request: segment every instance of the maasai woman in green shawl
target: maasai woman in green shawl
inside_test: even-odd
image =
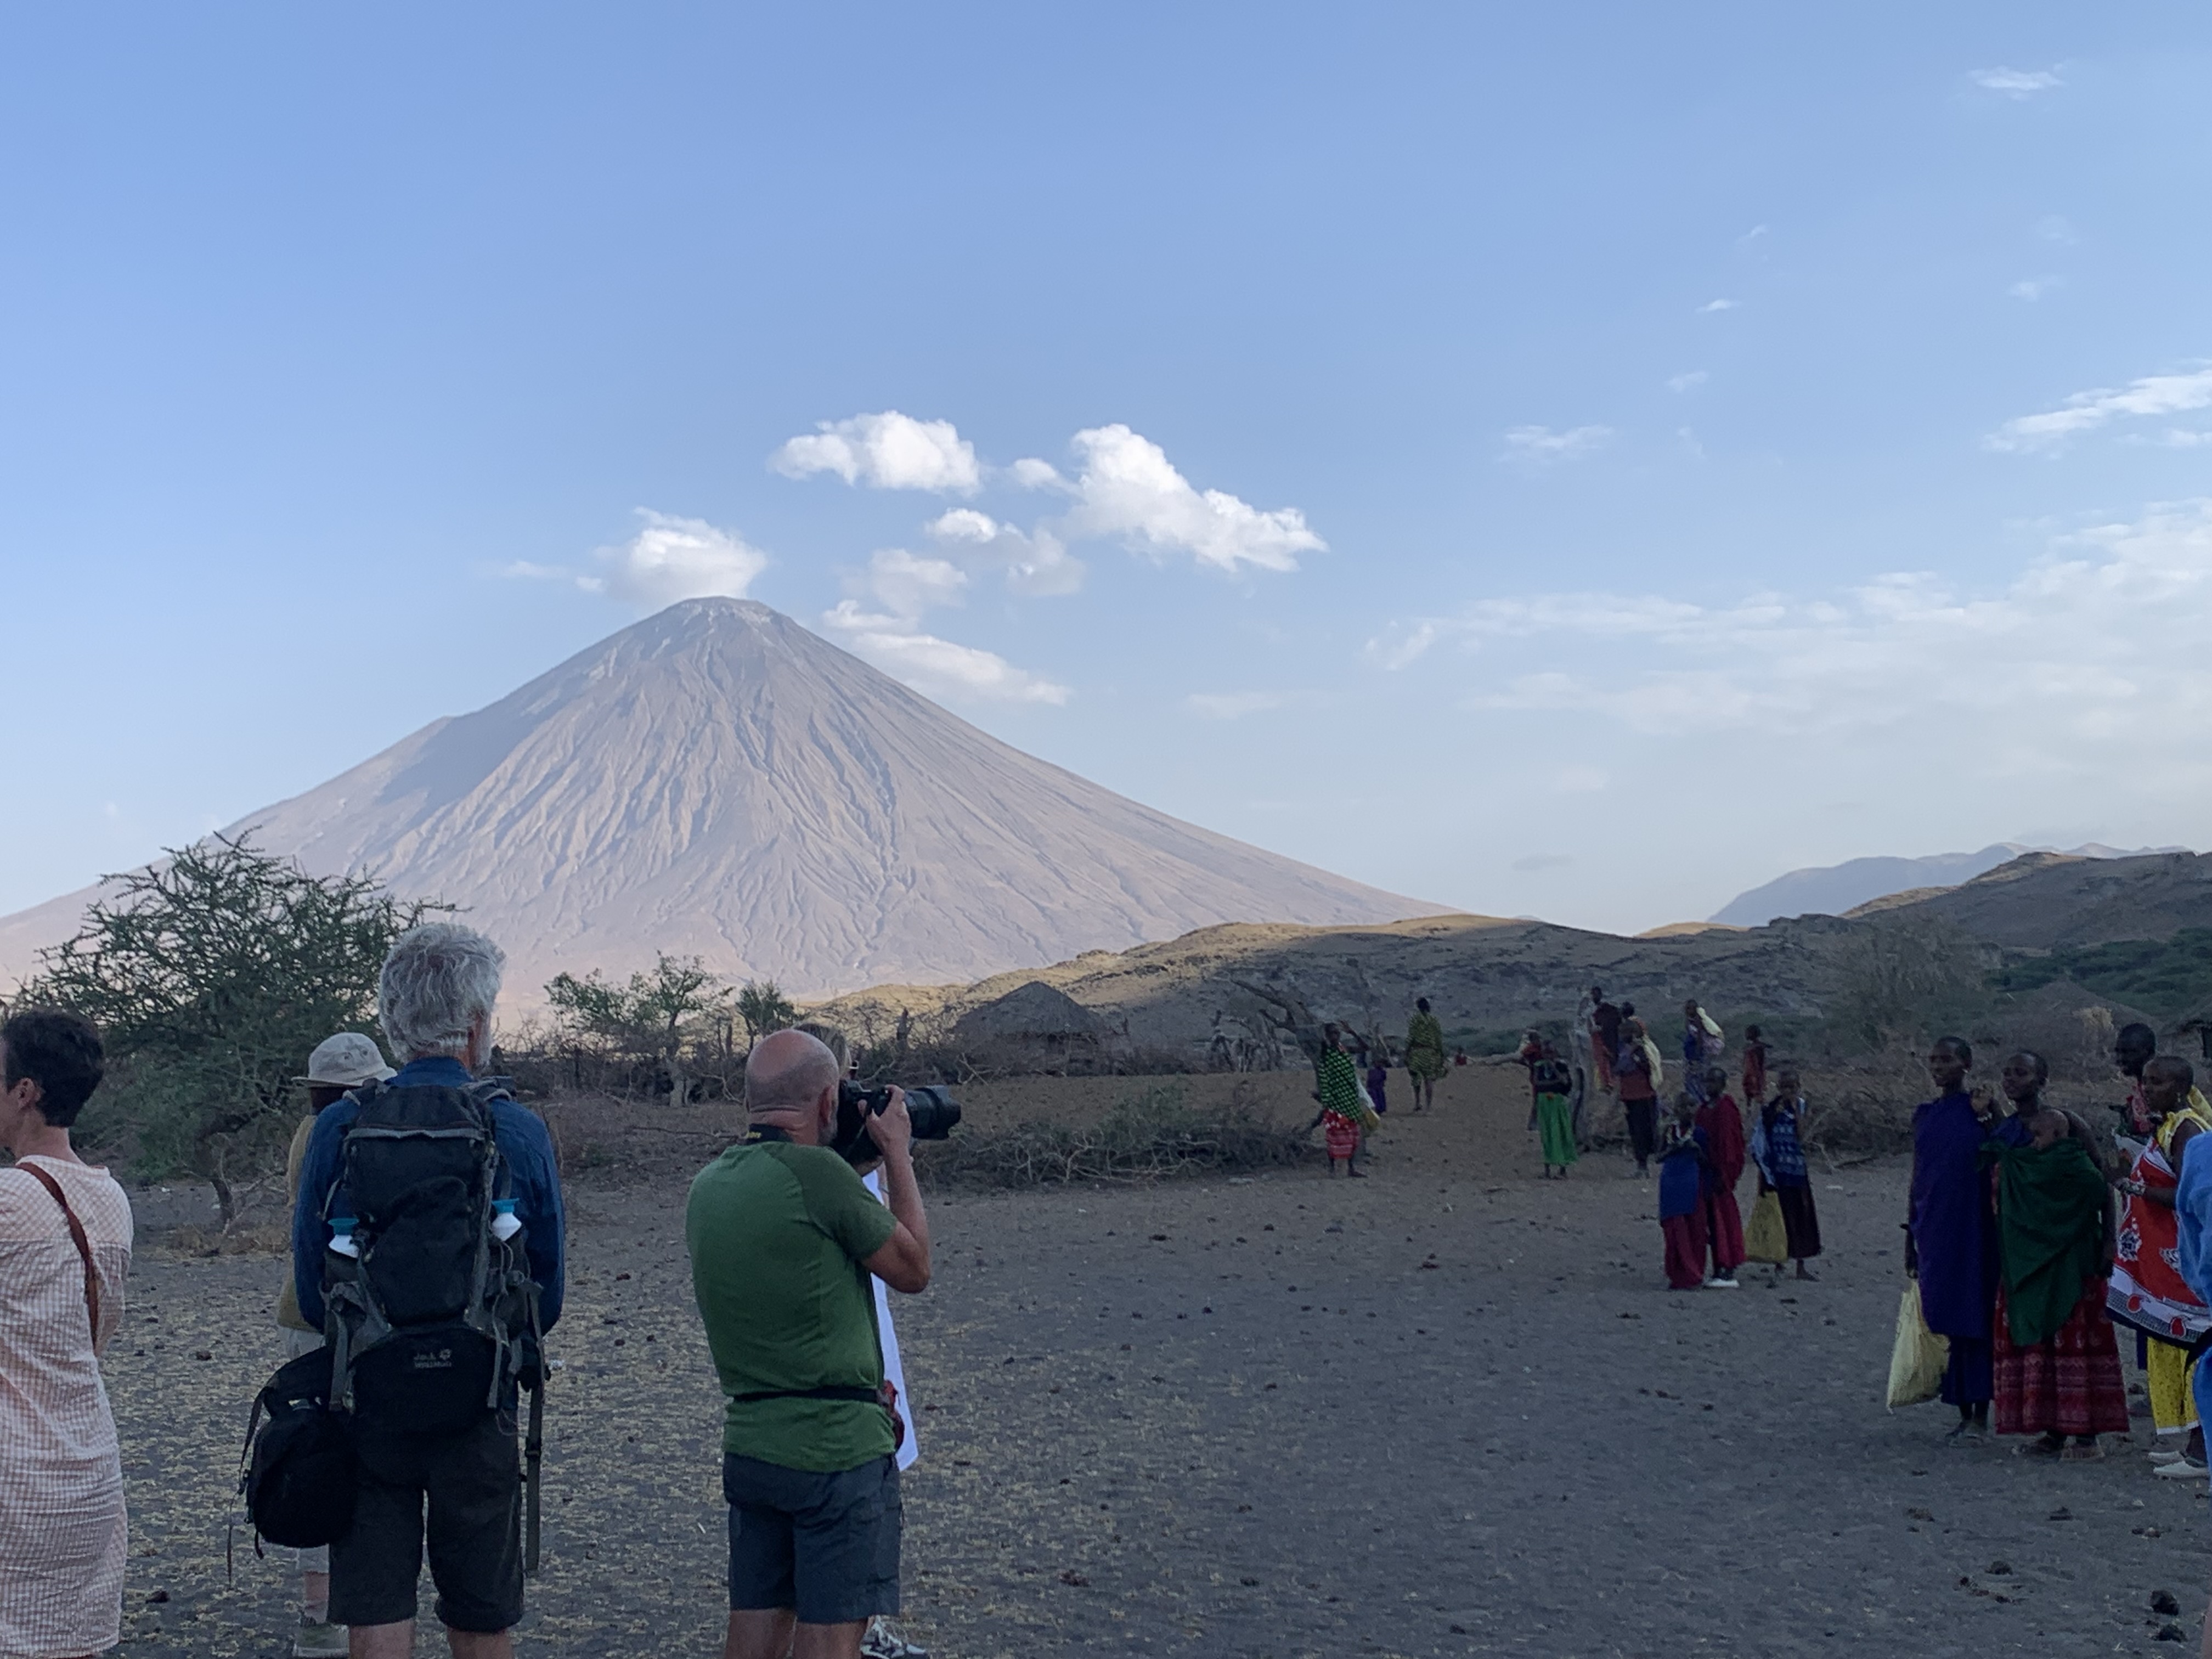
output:
[[[1349,1047],[1349,1038],[1333,1024],[1324,1027],[1322,1048],[1316,1060],[1316,1089],[1332,1176],[1340,1159],[1345,1164],[1347,1177],[1364,1177],[1355,1164],[1364,1130],[1380,1126],[1380,1120],[1364,1095]]]
[[[1447,1062],[1441,1023],[1431,1013],[1430,1002],[1425,997],[1417,1000],[1416,1011],[1408,1019],[1405,1060],[1412,1086],[1415,1111],[1422,1110],[1433,1103],[1435,1084],[1444,1075]]]
[[[2109,1187],[2087,1127],[2068,1113],[2045,1109],[2040,1097],[2049,1070],[2041,1057],[2023,1052],[2007,1060],[2001,1079],[2014,1111],[1995,1127],[1985,1158],[1996,1164],[2001,1279],[1993,1327],[1996,1429],[2001,1434],[2041,1434],[2018,1449],[2022,1455],[2061,1455],[2069,1461],[2100,1457],[2097,1435],[2130,1430],[2127,1401],[2114,1334],[2105,1306],[2112,1244]]]

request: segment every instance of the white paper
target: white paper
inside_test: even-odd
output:
[[[897,1467],[903,1471],[918,1461],[918,1411],[904,1376],[892,1316],[889,1291],[882,1280],[871,1274],[870,1279],[876,1303],[881,1352],[884,1374],[896,1389],[901,1412],[906,1425],[905,1436],[896,1455]],[[883,1195],[880,1170],[864,1176],[864,1184],[882,1202]]]

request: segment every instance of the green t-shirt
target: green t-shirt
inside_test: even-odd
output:
[[[743,1395],[832,1387],[878,1389],[884,1376],[871,1276],[860,1264],[893,1237],[896,1221],[842,1157],[825,1148],[771,1141],[733,1146],[702,1170],[690,1187],[685,1224],[696,1298],[726,1398],[725,1451],[797,1469],[831,1474],[855,1468],[895,1450],[888,1415],[878,1404],[789,1397],[740,1402]]]

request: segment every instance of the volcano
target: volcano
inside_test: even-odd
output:
[[[369,868],[398,895],[447,900],[508,951],[511,997],[526,1006],[556,972],[649,966],[656,951],[700,957],[714,971],[814,997],[884,982],[960,981],[1164,939],[1223,921],[1361,924],[1441,913],[1440,908],[1366,886],[1176,820],[1002,744],[763,605],[728,599],[684,601],[621,631],[477,713],[440,720],[315,789],[242,818],[230,829],[319,874]],[[0,920],[0,963],[21,975],[38,948],[70,934],[95,888]]]

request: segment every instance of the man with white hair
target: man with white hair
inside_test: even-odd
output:
[[[514,1332],[514,1309],[535,1296],[536,1332],[553,1326],[562,1309],[564,1218],[553,1149],[543,1121],[475,1073],[488,1063],[504,956],[488,938],[457,924],[418,926],[393,943],[379,979],[380,1023],[402,1069],[320,1111],[307,1147],[293,1231],[294,1286],[301,1315],[331,1333],[334,1405],[347,1397],[354,1412],[360,1490],[351,1529],[331,1546],[330,1620],[349,1626],[351,1659],[406,1659],[412,1652],[416,1586],[426,1544],[440,1617],[455,1659],[510,1659],[510,1631],[524,1610],[515,1378],[537,1363],[534,1331]],[[406,1286],[388,1280],[401,1267],[418,1282],[421,1304],[451,1302],[463,1311],[410,1352]],[[459,1375],[480,1350],[485,1357],[471,1388],[434,1394],[447,1371]],[[439,1224],[451,1236],[451,1249],[412,1229]]]
[[[787,1030],[763,1038],[747,1059],[748,1138],[704,1169],[692,1184],[685,1221],[696,1298],[726,1401],[722,1482],[729,1514],[729,1616],[724,1659],[856,1659],[871,1616],[898,1613],[900,1517],[896,1419],[883,1396],[884,1371],[870,1275],[902,1293],[925,1289],[931,1274],[928,1230],[911,1162],[911,1127],[902,1093],[895,1089],[865,1131],[882,1156],[886,1197],[879,1203],[830,1143],[837,1131],[840,1068],[828,1047],[805,1033]]]

